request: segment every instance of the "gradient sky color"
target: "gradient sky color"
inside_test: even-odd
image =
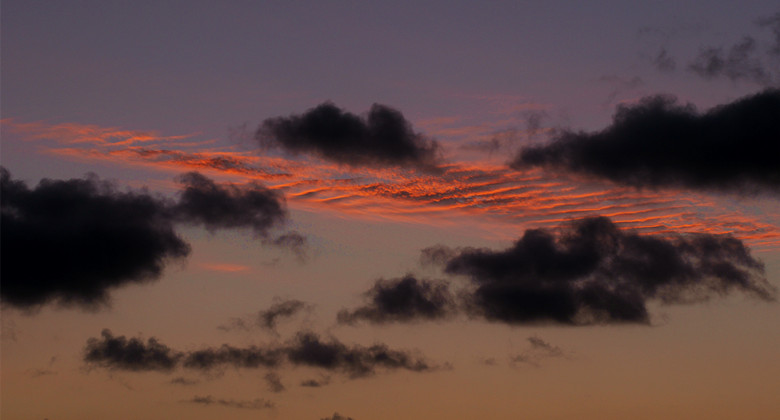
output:
[[[649,297],[647,322],[508,322],[465,310],[403,322],[338,322],[338,313],[369,304],[376,286],[409,276],[466,293],[477,285],[472,278],[423,259],[425,248],[458,254],[479,248],[496,253],[508,249],[531,228],[566,233],[571,222],[603,215],[621,231],[639,238],[737,238],[763,266],[767,290],[780,288],[780,196],[777,188],[757,192],[687,188],[679,185],[641,188],[558,168],[511,165],[520,150],[549,144],[564,133],[596,133],[611,126],[618,108],[641,107],[643,97],[670,95],[702,112],[780,87],[780,8],[772,1],[661,2],[467,1],[382,2],[50,1],[1,0],[1,165],[32,190],[43,180],[83,179],[88,173],[167,203],[165,219],[191,250],[188,256],[165,264],[160,278],[108,289],[109,303],[95,307],[49,303],[24,307],[3,300],[0,411],[2,419],[166,419],[170,418],[383,419],[400,418],[577,419],[774,419],[780,411],[780,305],[730,287],[688,302]],[[313,152],[292,153],[277,144],[258,142],[255,133],[271,119],[301,116],[325,102],[361,118],[377,103],[401,112],[415,140],[437,143],[436,169],[369,159],[356,164]],[[288,213],[286,224],[270,224],[267,231],[182,215],[182,173],[197,171],[238,196],[255,184],[282,198]],[[377,363],[372,374],[357,374],[347,365],[323,366],[295,359],[306,332],[355,356],[377,344],[426,364],[427,369]],[[152,337],[179,357],[173,369],[153,369],[90,361],[87,353],[103,332],[147,345]],[[223,347],[275,349],[283,360],[274,366],[249,367],[228,363],[209,369],[188,368],[183,361],[196,352]],[[718,69],[696,67],[717,53],[728,60]],[[31,261],[44,267],[57,259],[41,254]]]

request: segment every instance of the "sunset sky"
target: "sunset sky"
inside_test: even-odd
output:
[[[780,410],[780,160],[780,9],[775,1],[413,2],[34,1],[4,0],[0,3],[2,212],[0,416],[3,420],[263,418],[301,420],[479,419],[775,419]]]

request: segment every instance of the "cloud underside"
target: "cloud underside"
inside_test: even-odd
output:
[[[84,350],[83,360],[89,365],[113,370],[170,372],[178,368],[207,372],[230,367],[240,369],[276,368],[284,365],[313,367],[344,374],[351,378],[365,377],[375,374],[378,370],[407,370],[417,372],[435,370],[435,366],[409,352],[391,349],[382,343],[369,346],[348,346],[335,339],[323,340],[316,334],[309,332],[298,333],[294,338],[281,345],[238,347],[228,345],[186,352],[177,351],[162,344],[154,338],[148,339],[146,343],[136,337],[128,339],[123,336],[115,336],[108,330],[103,330],[100,338],[90,338]],[[266,378],[269,385],[280,391],[283,387],[278,376],[272,374]]]
[[[259,398],[252,400],[240,400],[216,398],[210,395],[205,396],[195,396],[191,399],[182,402],[204,405],[205,406],[220,406],[232,408],[257,410],[262,409],[270,409],[275,407],[274,402]]]
[[[763,264],[753,257],[741,241],[732,237],[701,234],[652,236],[619,230],[609,219],[597,217],[579,220],[562,225],[556,232],[548,229],[530,229],[509,249],[497,251],[473,248],[454,250],[443,247],[432,247],[423,251],[424,257],[441,265],[446,273],[466,276],[471,280],[470,287],[460,293],[466,313],[491,320],[513,324],[534,323],[555,323],[573,325],[584,325],[600,323],[649,323],[647,303],[652,300],[667,304],[694,303],[739,291],[757,299],[769,301],[775,300],[777,291],[765,280]]]
[[[352,166],[405,166],[431,170],[435,169],[438,162],[439,146],[437,142],[428,139],[412,130],[411,125],[398,110],[375,103],[364,117],[347,112],[330,103],[326,102],[299,115],[271,118],[263,121],[255,136],[262,147],[269,148],[279,148],[294,154],[306,153],[341,164]]]
[[[541,166],[594,176],[637,187],[679,187],[747,193],[765,192],[775,194],[780,192],[780,90],[767,89],[761,92],[712,109],[705,113],[700,113],[691,105],[679,105],[674,97],[658,96],[645,98],[635,105],[619,107],[610,126],[598,132],[591,133],[563,131],[550,144],[522,149],[511,165],[517,169],[532,166]]]
[[[152,281],[160,277],[168,262],[184,259],[191,251],[190,245],[177,235],[175,228],[177,224],[204,225],[207,229],[240,228],[252,229],[256,235],[266,237],[269,229],[284,223],[287,214],[282,196],[257,184],[235,185],[219,185],[197,173],[188,173],[178,179],[183,188],[178,202],[154,196],[145,191],[119,191],[116,186],[93,175],[83,179],[55,180],[44,179],[33,190],[21,181],[11,179],[10,173],[2,167],[0,184],[2,220],[2,301],[18,308],[32,308],[49,303],[95,308],[108,303],[110,290],[124,285]]]

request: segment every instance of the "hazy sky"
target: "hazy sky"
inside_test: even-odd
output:
[[[773,419],[780,410],[780,305],[780,9],[773,1],[558,2],[475,2],[1,1],[1,17],[2,309],[2,419],[266,418],[304,420],[471,418],[584,419]]]

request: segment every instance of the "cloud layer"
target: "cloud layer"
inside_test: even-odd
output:
[[[0,184],[2,219],[2,301],[19,308],[33,308],[43,304],[55,303],[93,308],[109,303],[109,290],[128,284],[151,281],[160,277],[167,263],[185,258],[190,253],[190,246],[174,231],[177,223],[204,225],[207,229],[236,228],[252,229],[257,235],[266,236],[269,228],[283,224],[287,215],[282,196],[254,183],[245,185],[219,185],[197,173],[188,173],[179,178],[184,188],[178,202],[151,195],[146,191],[120,191],[112,184],[92,174],[83,179],[57,180],[44,179],[32,190],[23,181],[13,180],[7,170],[0,168]],[[292,240],[286,239],[276,245],[301,247],[303,238],[296,234]]]
[[[510,248],[499,251],[471,248],[456,250],[436,246],[423,252],[428,259],[442,265],[446,273],[468,276],[472,285],[463,294],[465,309],[470,315],[512,324],[551,323],[582,325],[601,323],[649,323],[647,302],[653,300],[668,304],[694,302],[739,291],[762,300],[775,300],[777,291],[763,277],[763,265],[753,257],[742,242],[732,237],[708,235],[685,235],[646,236],[619,230],[608,218],[589,218],[571,222],[560,227],[557,232],[546,229],[530,229]]]
[[[216,348],[208,348],[186,352],[172,350],[151,337],[146,343],[136,338],[127,339],[123,336],[116,337],[108,330],[103,330],[100,338],[90,338],[85,348],[83,360],[89,365],[114,370],[170,372],[179,367],[205,372],[228,367],[243,369],[274,368],[286,364],[294,366],[307,366],[344,374],[352,378],[365,377],[375,374],[377,369],[390,370],[407,370],[417,372],[430,371],[437,368],[422,358],[405,351],[391,349],[384,344],[375,344],[367,347],[359,346],[348,346],[333,338],[325,340],[313,332],[299,332],[295,337],[280,345],[237,347],[226,344]],[[270,380],[281,385],[279,376],[272,376]]]
[[[373,104],[365,118],[345,111],[327,102],[298,115],[265,119],[256,133],[256,138],[263,147],[279,147],[293,154],[308,153],[341,164],[352,166],[407,166],[433,170],[438,160],[439,147],[437,142],[428,139],[413,131],[410,124],[398,110],[379,104]]]
[[[761,191],[780,194],[780,117],[780,90],[768,89],[759,93],[713,109],[703,114],[690,105],[681,105],[672,97],[657,96],[645,98],[637,105],[620,107],[614,117],[613,123],[602,131],[591,133],[564,131],[549,144],[523,149],[511,164],[516,169],[531,166],[555,168],[591,175],[638,187],[681,187],[751,193]]]

